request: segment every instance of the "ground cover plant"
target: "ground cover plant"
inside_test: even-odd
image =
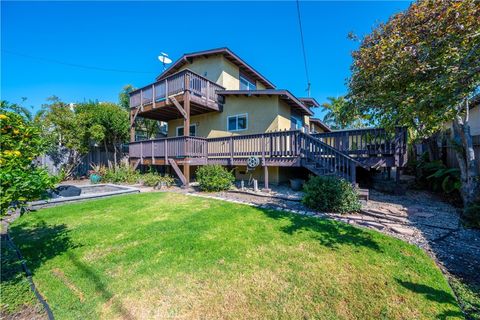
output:
[[[11,225],[11,235],[23,253],[39,290],[47,299],[58,319],[175,318],[194,318],[217,319],[225,318],[288,319],[310,318],[325,319],[462,319],[462,314],[444,277],[431,259],[419,248],[371,230],[361,229],[338,222],[226,202],[171,193],[143,193],[43,209],[23,216]]]

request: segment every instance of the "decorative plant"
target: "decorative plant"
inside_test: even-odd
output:
[[[231,187],[233,182],[235,179],[232,173],[223,167],[219,165],[207,165],[201,167],[197,169],[196,174],[197,181],[199,182],[199,186],[202,191],[206,191],[210,192],[227,190]]]
[[[322,211],[343,213],[357,211],[361,208],[356,189],[348,181],[336,177],[326,176],[313,176],[304,185],[304,195],[302,201],[302,203],[311,208]]]
[[[42,138],[38,128],[18,114],[1,110],[0,111],[0,174],[0,214],[5,215],[9,209],[20,209],[23,211],[27,202],[41,198],[49,188],[53,188],[57,180],[44,169],[34,165],[33,160],[44,152],[45,148],[45,142]]]

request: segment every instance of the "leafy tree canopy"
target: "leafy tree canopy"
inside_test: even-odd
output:
[[[350,90],[348,97],[355,107],[348,110],[350,118],[367,114],[371,115],[371,120],[388,127],[399,125],[416,128],[421,136],[426,136],[438,130],[444,122],[451,121],[458,112],[466,112],[458,106],[479,86],[480,78],[480,4],[474,0],[458,1],[431,1],[421,0],[413,4],[404,12],[395,15],[386,23],[375,28],[372,33],[364,37],[358,50],[353,52],[352,74],[348,84]]]

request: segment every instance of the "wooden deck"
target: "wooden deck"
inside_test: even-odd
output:
[[[217,94],[217,91],[224,90],[223,87],[189,70],[183,70],[171,76],[141,88],[130,93],[130,106],[134,117],[139,116],[157,120],[166,121],[186,117],[184,109],[185,91],[189,92],[190,115],[194,115],[214,111],[222,111],[223,105],[223,97]]]
[[[399,128],[393,134],[381,129],[368,129],[340,131],[310,135],[297,130],[288,131],[270,132],[261,134],[239,135],[217,138],[187,137],[180,137],[141,141],[130,143],[130,159],[136,163],[148,165],[168,165],[172,160],[181,165],[189,164],[194,165],[217,164],[233,166],[244,166],[248,158],[253,156],[259,158],[263,167],[276,166],[303,166],[317,175],[330,174],[344,178],[352,182],[356,181],[355,171],[356,167],[363,167],[368,169],[372,167],[403,167],[406,162],[406,132],[405,128]]]

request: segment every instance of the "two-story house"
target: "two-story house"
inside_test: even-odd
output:
[[[311,172],[318,174],[335,174],[354,181],[356,166],[368,166],[344,152],[355,138],[357,149],[364,134],[357,130],[354,136],[345,139],[345,131],[340,135],[325,136],[325,141],[317,135],[331,133],[329,128],[318,119],[313,118],[312,108],[320,106],[315,99],[297,97],[285,89],[277,89],[273,83],[228,48],[218,48],[184,55],[156,78],[156,82],[130,93],[131,111],[131,133],[130,158],[133,163],[148,165],[171,165],[185,184],[191,179],[190,167],[212,163],[217,163],[234,168],[238,180],[253,177],[265,182],[268,188],[268,181],[276,183]],[[135,117],[143,117],[166,122],[168,126],[168,138],[135,142]],[[259,163],[258,167],[248,166],[247,159],[256,158],[249,163]],[[365,150],[374,148],[372,144],[365,142]],[[383,148],[392,147],[383,141]],[[178,167],[183,165],[183,174]],[[361,154],[355,151],[355,157]]]

